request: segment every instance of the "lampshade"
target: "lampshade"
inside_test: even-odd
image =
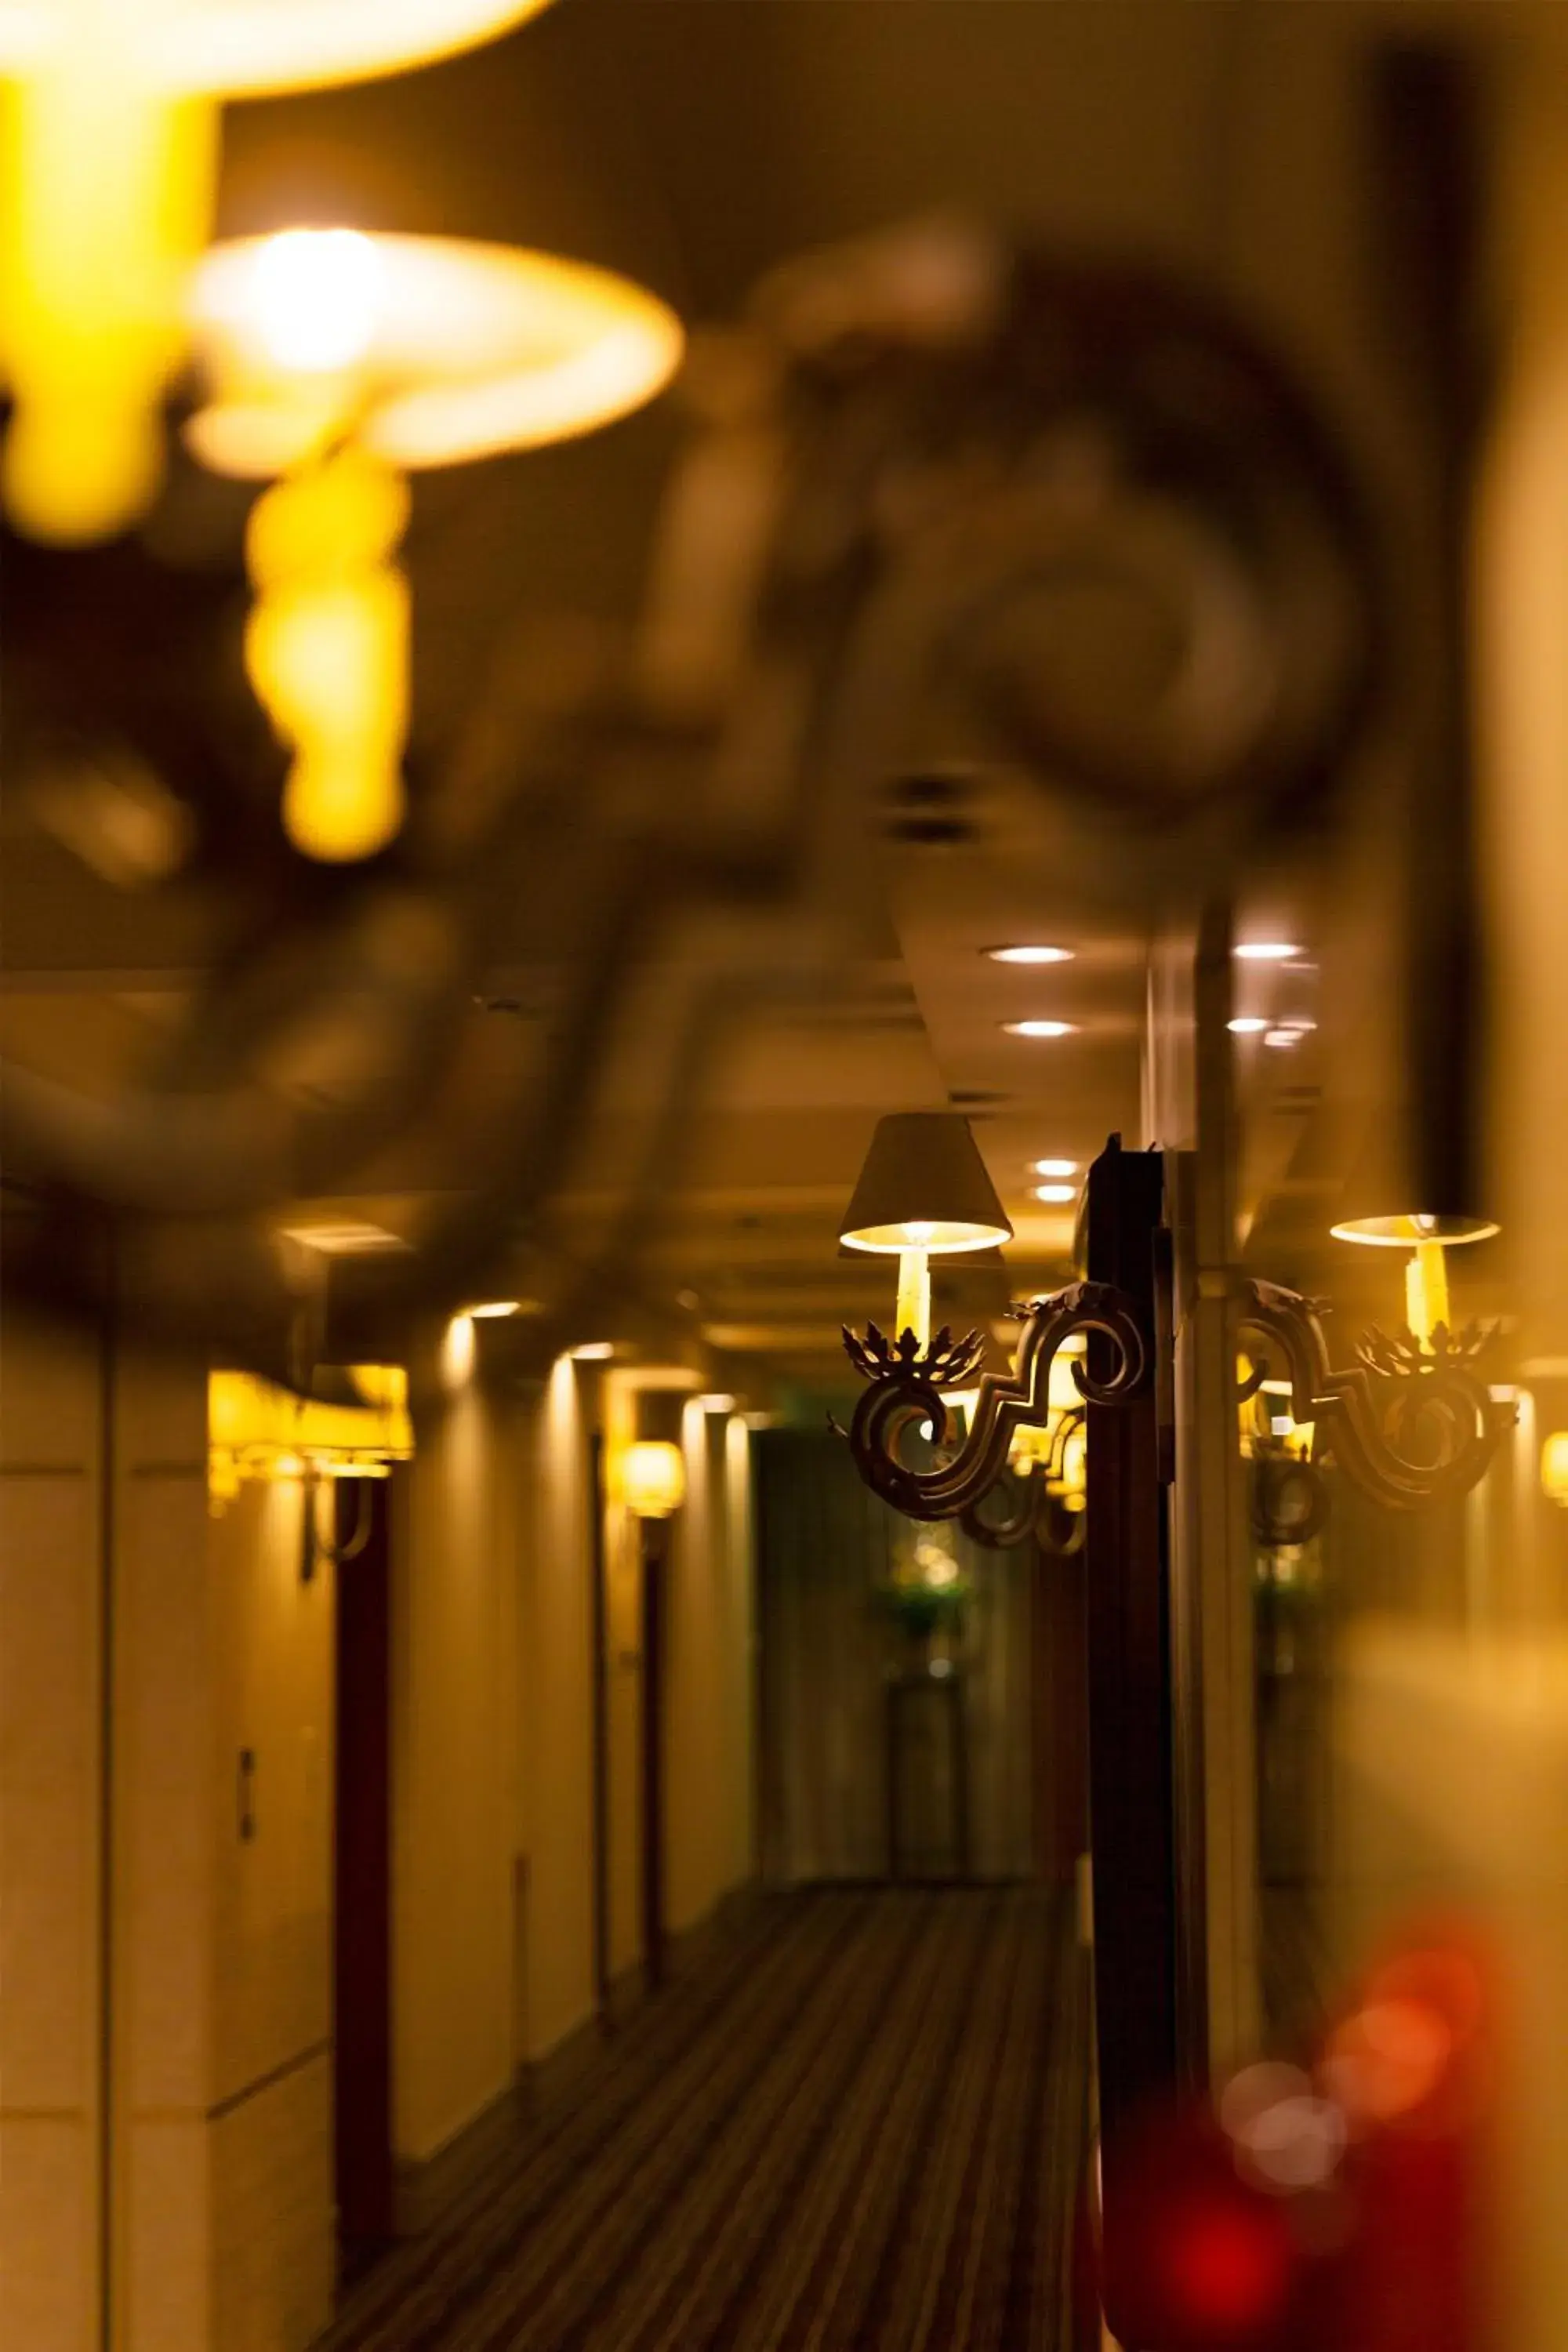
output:
[[[640,1518],[666,1518],[685,1501],[686,1482],[684,1456],[679,1445],[667,1441],[640,1441],[629,1446],[622,1461],[621,1485],[626,1505]]]
[[[994,1188],[965,1118],[949,1113],[891,1114],[879,1120],[855,1192],[842,1221],[840,1238],[847,1246],[868,1252],[895,1254],[915,1249],[933,1254],[955,1253],[996,1244],[1012,1237],[1013,1229]]]
[[[1441,1210],[1422,1202],[1423,1188],[1410,1171],[1407,1141],[1401,1120],[1390,1119],[1372,1123],[1348,1169],[1339,1204],[1340,1213],[1331,1226],[1331,1237],[1347,1242],[1408,1251],[1432,1244],[1446,1248],[1487,1239],[1499,1232],[1497,1224],[1467,1206],[1462,1212],[1450,1202]]]
[[[1500,1230],[1496,1223],[1478,1216],[1446,1215],[1405,1210],[1357,1215],[1341,1220],[1331,1228],[1332,1238],[1369,1245],[1411,1249],[1433,1244],[1447,1248],[1492,1237]]]
[[[672,375],[684,349],[680,322],[659,299],[611,272],[544,254],[456,239],[356,232],[347,228],[296,228],[212,247],[193,275],[188,303],[192,335],[216,397],[186,423],[186,439],[200,461],[219,472],[255,479],[295,467],[351,415],[360,447],[399,469],[438,467],[569,438],[609,423],[649,400]]]

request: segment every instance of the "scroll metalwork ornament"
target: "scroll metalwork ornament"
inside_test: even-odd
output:
[[[1066,1339],[1075,1332],[1099,1333],[1110,1345],[1110,1365],[1102,1375],[1074,1360],[1073,1379],[1087,1405],[1119,1406],[1141,1393],[1149,1370],[1149,1350],[1131,1299],[1113,1286],[1083,1282],[1026,1303],[1012,1375],[982,1375],[972,1425],[961,1444],[950,1442],[951,1415],[937,1381],[956,1380],[945,1368],[954,1358],[950,1333],[940,1331],[931,1349],[903,1352],[907,1333],[893,1347],[872,1327],[864,1340],[846,1330],[846,1350],[868,1383],[847,1432],[859,1475],[882,1499],[910,1518],[926,1521],[963,1517],[1004,1478],[1014,1434],[1022,1428],[1047,1428],[1051,1412],[1048,1394],[1051,1363]],[[927,1424],[938,1461],[931,1469],[913,1469],[900,1456],[901,1439],[916,1424]],[[973,1337],[970,1370],[978,1360],[979,1341]]]
[[[1070,1507],[1064,1493],[1068,1448],[1085,1429],[1086,1414],[1082,1406],[1058,1414],[1047,1454],[1031,1460],[1009,1462],[994,1487],[961,1515],[961,1525],[971,1539],[988,1549],[1002,1550],[1031,1539],[1053,1558],[1071,1558],[1083,1549],[1088,1517],[1080,1494],[1077,1508]],[[1011,1504],[1003,1517],[988,1511],[983,1506],[1001,1496]]]
[[[1496,1336],[1495,1328],[1473,1323],[1456,1332],[1438,1323],[1426,1346],[1406,1329],[1389,1334],[1373,1328],[1357,1343],[1353,1364],[1337,1371],[1331,1366],[1321,1319],[1325,1304],[1268,1282],[1250,1281],[1242,1289],[1240,1336],[1262,1341],[1268,1360],[1252,1358],[1252,1370],[1238,1387],[1239,1402],[1258,1392],[1270,1360],[1278,1360],[1289,1376],[1291,1417],[1318,1430],[1318,1458],[1330,1457],[1365,1494],[1389,1508],[1414,1510],[1468,1493],[1486,1473],[1500,1439],[1517,1417],[1512,1402],[1494,1398],[1477,1367]]]

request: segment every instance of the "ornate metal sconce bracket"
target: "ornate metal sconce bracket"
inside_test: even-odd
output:
[[[1012,1507],[1001,1517],[987,1515],[979,1500],[961,1514],[961,1525],[970,1538],[986,1548],[1001,1551],[1031,1538],[1044,1551],[1056,1558],[1071,1558],[1083,1549],[1088,1518],[1080,1494],[1078,1508],[1069,1508],[1062,1491],[1068,1447],[1085,1427],[1086,1411],[1082,1407],[1058,1415],[1048,1455],[1026,1462],[1008,1464],[986,1500],[1011,1494]]]
[[[1461,1496],[1479,1483],[1517,1413],[1512,1403],[1494,1399],[1476,1367],[1495,1334],[1474,1323],[1458,1333],[1438,1323],[1426,1349],[1408,1330],[1390,1335],[1373,1328],[1356,1346],[1354,1365],[1333,1370],[1321,1325],[1322,1303],[1268,1282],[1248,1281],[1240,1294],[1240,1334],[1262,1341],[1265,1353],[1238,1388],[1238,1402],[1258,1393],[1271,1360],[1279,1360],[1289,1378],[1291,1419],[1319,1430],[1318,1454],[1327,1454],[1364,1493],[1386,1507],[1412,1510]]]
[[[950,1416],[940,1391],[966,1381],[979,1362],[983,1343],[974,1332],[957,1343],[945,1327],[923,1350],[910,1331],[891,1340],[872,1324],[863,1338],[846,1328],[843,1339],[851,1361],[868,1383],[847,1432],[858,1468],[867,1484],[891,1506],[910,1518],[926,1521],[963,1517],[1002,1479],[1014,1434],[1021,1428],[1048,1426],[1050,1365],[1067,1337],[1079,1331],[1096,1332],[1111,1344],[1111,1367],[1103,1378],[1092,1376],[1075,1360],[1072,1376],[1087,1405],[1124,1405],[1141,1392],[1148,1376],[1150,1349],[1131,1299],[1112,1286],[1083,1282],[1027,1303],[1013,1375],[982,1375],[973,1424],[964,1440],[931,1470],[912,1469],[900,1458],[900,1442],[910,1426],[927,1423],[939,1454],[946,1445]],[[994,1530],[981,1540],[1005,1540]]]

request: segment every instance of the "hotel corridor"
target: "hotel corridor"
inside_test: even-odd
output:
[[[660,1994],[568,2071],[546,2078],[512,2140],[427,2232],[385,2257],[352,2292],[319,2352],[757,2352],[763,2347],[829,2352],[1066,2352],[1071,2222],[1087,2132],[1087,1982],[1065,1897],[1039,1888],[816,1890],[754,1898]]]

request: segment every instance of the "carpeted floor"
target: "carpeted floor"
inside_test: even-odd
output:
[[[441,2226],[388,2256],[351,2293],[324,2352],[1068,2352],[1068,2248],[1086,2132],[1087,1980],[1065,1900],[1039,1889],[811,1890],[762,1898],[716,1951],[647,2004],[536,2113]]]

